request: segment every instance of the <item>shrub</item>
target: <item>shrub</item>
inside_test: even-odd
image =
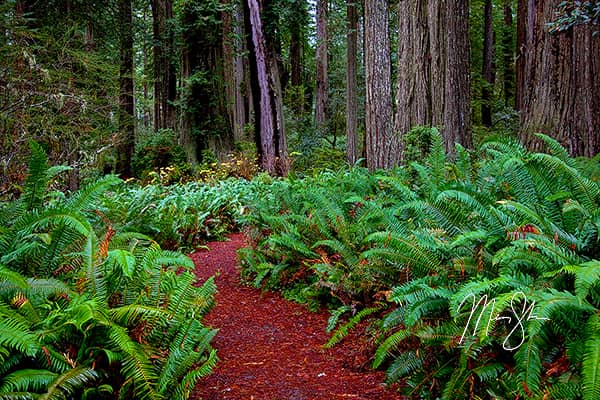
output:
[[[150,173],[161,169],[170,168],[173,170],[181,171],[176,175],[172,173],[168,176],[168,182],[165,178],[164,183],[167,184],[180,181],[184,173],[189,174],[189,167],[185,166],[186,161],[185,152],[177,143],[177,138],[176,133],[168,129],[162,129],[148,136],[136,144],[134,155],[132,161],[133,172],[138,178],[147,179]]]
[[[540,135],[547,145],[547,153],[531,153],[511,140],[484,143],[478,150],[478,163],[472,165],[470,154],[458,145],[454,162],[447,162],[439,137],[432,137],[427,156],[412,163],[408,174],[401,169],[388,173],[371,174],[361,169],[277,182],[270,189],[271,200],[262,200],[246,219],[256,243],[253,248],[240,251],[244,278],[256,286],[291,290],[295,299],[324,302],[333,307],[330,329],[339,324],[328,345],[338,342],[362,319],[372,318],[380,333],[373,366],[387,368],[388,382],[402,381],[404,394],[414,398],[525,398],[596,399],[600,393],[598,309],[600,305],[599,283],[600,187],[592,178],[597,172],[579,168],[589,164],[572,159],[554,139]]]
[[[211,278],[197,288],[191,260],[182,254],[163,250],[150,238],[142,234],[115,229],[110,219],[104,218],[98,221],[94,204],[105,190],[120,184],[120,180],[111,176],[97,181],[69,196],[47,192],[50,179],[63,169],[49,166],[42,149],[34,142],[25,192],[18,201],[3,204],[0,213],[0,398],[97,398],[101,399],[160,398],[187,399],[197,379],[210,373],[216,362],[216,354],[209,344],[216,331],[202,325],[201,318],[211,308],[216,288]]]

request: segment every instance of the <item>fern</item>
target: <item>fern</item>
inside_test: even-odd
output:
[[[408,375],[415,371],[419,370],[423,367],[424,361],[423,356],[418,354],[415,350],[409,350],[399,355],[390,366],[387,371],[387,382],[394,382],[399,380],[399,379]]]
[[[56,378],[48,387],[46,393],[40,396],[40,400],[65,400],[72,396],[82,388],[90,385],[101,378],[101,374],[93,369],[86,367],[80,366],[69,370]]]
[[[31,155],[29,163],[28,175],[25,184],[25,191],[21,199],[21,203],[25,211],[32,211],[41,208],[45,197],[48,183],[48,178],[47,171],[49,170],[48,161],[45,152],[39,144],[31,140],[29,144],[31,152]]]
[[[351,330],[368,316],[376,313],[382,310],[380,307],[368,307],[358,312],[352,317],[350,318],[348,322],[338,328],[333,334],[330,338],[323,346],[325,348],[330,348],[341,342],[345,338],[348,336]]]
[[[600,318],[597,314],[593,314],[588,321],[586,325],[587,338],[585,344],[585,352],[582,365],[582,375],[583,379],[582,386],[583,398],[586,400],[596,399],[600,397]]]

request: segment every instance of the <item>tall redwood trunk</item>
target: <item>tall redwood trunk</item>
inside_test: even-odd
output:
[[[435,72],[431,69],[430,46],[430,36],[428,26],[429,13],[427,3],[421,0],[400,0],[398,4],[399,29],[398,50],[398,72],[396,98],[395,132],[401,135],[405,135],[414,125],[431,125],[432,121],[431,74]]]
[[[544,133],[553,137],[566,147],[572,156],[595,156],[600,150],[600,95],[600,36],[593,36],[594,27],[583,25],[577,26],[566,32],[554,35],[549,33],[546,24],[554,19],[559,0],[530,1],[520,4],[518,17],[519,49],[517,74],[518,78],[517,104],[521,113],[521,126],[520,139],[532,150],[540,150],[542,145],[532,134],[536,132]]]
[[[290,82],[294,97],[291,101],[290,105],[294,112],[298,114],[304,114],[306,106],[306,96],[304,82],[304,47],[306,39],[304,34],[304,30],[308,20],[308,12],[305,0],[293,0],[291,6],[290,29],[290,46],[289,50],[290,54]]]
[[[176,70],[174,56],[174,39],[172,30],[169,26],[169,22],[173,17],[173,11],[172,0],[152,0],[153,30],[153,54],[154,98],[154,129],[176,129],[177,117],[174,104],[177,95]]]
[[[233,128],[228,119],[228,104],[223,51],[223,32],[222,9],[220,5],[212,3],[204,7],[195,7],[193,3],[187,3],[180,11],[182,31],[182,97],[181,126],[179,130],[180,143],[186,151],[188,162],[193,163],[197,162],[199,156],[203,157],[207,150],[222,161],[233,148]]]
[[[358,116],[357,93],[357,58],[358,36],[358,16],[356,0],[347,0],[347,62],[346,85],[346,159],[350,165],[354,165],[358,159]]]
[[[513,15],[512,0],[504,0],[504,24],[502,37],[503,59],[503,64],[504,68],[503,73],[503,84],[504,102],[507,107],[514,103],[515,89],[515,75],[514,50]]]
[[[470,88],[470,48],[469,25],[469,2],[464,0],[447,0],[446,6],[447,36],[446,72],[445,95],[445,106],[443,130],[443,135],[446,149],[449,154],[454,154],[455,143],[459,143],[465,147],[472,147]]]
[[[132,177],[131,162],[135,140],[134,123],[134,101],[133,68],[133,38],[132,5],[131,0],[120,0],[119,7],[120,45],[120,71],[119,80],[120,84],[119,105],[119,136],[116,148],[117,157],[116,170],[123,178]]]
[[[317,38],[316,61],[316,91],[315,122],[318,129],[323,128],[327,120],[328,104],[328,43],[327,14],[328,0],[317,0]]]
[[[484,11],[484,31],[483,54],[483,58],[482,75],[483,79],[481,112],[482,114],[482,124],[488,127],[492,127],[492,113],[493,87],[495,82],[494,57],[494,50],[493,41],[494,37],[493,20],[492,8],[493,6],[492,0],[485,0]]]
[[[367,166],[371,171],[379,168],[388,169],[398,165],[400,158],[400,148],[398,136],[392,132],[392,109],[391,76],[390,45],[388,27],[389,12],[388,7],[388,0],[370,0],[365,2],[365,28],[366,108],[365,112],[366,124],[366,146]]]
[[[429,53],[423,56],[431,58],[430,73],[431,82],[430,86],[431,90],[430,100],[431,104],[431,126],[440,127],[444,124],[444,116],[446,108],[446,92],[445,87],[446,83],[447,35],[446,0],[428,0],[428,19],[429,41]]]
[[[245,0],[245,12],[247,20],[247,29],[252,34],[249,42],[251,75],[253,84],[255,103],[255,126],[258,152],[261,165],[269,173],[275,175],[286,175],[289,167],[287,156],[287,145],[284,128],[281,85],[276,61],[273,56],[273,48],[267,44],[261,13],[263,7],[269,5],[267,0]]]
[[[244,100],[242,92],[243,72],[243,68],[241,38],[241,23],[243,23],[240,13],[241,12],[238,4],[234,2],[230,9],[222,12],[223,30],[223,71],[225,80],[226,98],[229,124],[232,128],[235,142],[239,142],[243,139],[245,120]],[[229,3],[229,0],[224,0],[225,3]]]

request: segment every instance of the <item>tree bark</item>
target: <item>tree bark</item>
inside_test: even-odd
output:
[[[296,114],[303,114],[306,108],[304,68],[304,47],[306,40],[304,30],[309,19],[308,12],[305,0],[294,0],[291,5],[290,32],[290,81],[294,96],[291,100],[291,107]]]
[[[176,82],[176,70],[174,62],[174,39],[173,34],[168,26],[169,20],[173,18],[172,0],[152,0],[153,28],[154,43],[153,48],[154,102],[154,130],[171,129],[175,130],[177,121],[176,112],[173,102],[176,100],[177,93]]]
[[[530,0],[526,3],[520,4],[518,17],[519,49],[517,104],[521,113],[521,127],[520,138],[525,145],[535,151],[542,149],[542,143],[532,135],[537,131],[556,138],[573,156],[595,156],[600,150],[600,97],[600,36],[593,36],[593,26],[579,25],[564,33],[553,35],[548,32],[547,23],[554,19],[554,15],[560,0],[537,1]]]
[[[504,5],[504,22],[502,42],[503,52],[503,84],[504,102],[506,106],[514,105],[515,87],[515,70],[514,55],[515,51],[514,47],[513,18],[512,0],[505,0]]]
[[[494,51],[493,40],[494,36],[492,6],[493,8],[492,0],[485,0],[484,11],[484,30],[483,53],[483,58],[482,75],[483,79],[481,111],[482,117],[482,124],[488,127],[492,127],[492,112],[493,90],[495,81],[494,56]]]
[[[463,146],[468,148],[472,147],[471,117],[470,102],[470,48],[469,25],[469,2],[464,0],[447,0],[446,6],[447,34],[446,74],[444,123],[442,131],[447,152],[451,155],[454,154],[455,143],[459,143]]]
[[[398,4],[399,30],[398,59],[398,72],[396,98],[395,132],[400,135],[405,135],[414,125],[432,125],[432,95],[431,91],[432,81],[432,60],[428,55],[430,51],[430,38],[428,26],[429,13],[427,3],[421,0],[400,0]]]
[[[446,94],[445,87],[446,83],[447,33],[446,8],[446,0],[428,0],[429,56],[431,60],[430,71],[431,85],[431,126],[441,127],[443,125],[446,106]]]
[[[328,41],[327,16],[328,0],[317,0],[317,38],[316,61],[316,89],[315,122],[318,129],[323,129],[327,121],[328,103]]]
[[[131,0],[120,0],[119,7],[120,45],[120,71],[119,80],[120,84],[119,105],[119,136],[116,151],[117,156],[116,171],[120,174],[122,178],[128,178],[132,176],[131,163],[135,141],[134,120],[134,96],[133,73],[133,38],[132,5]]]
[[[223,31],[222,10],[220,4],[206,3],[200,7],[196,7],[190,2],[181,12],[183,31],[182,44],[182,99],[181,126],[179,130],[180,144],[184,147],[189,163],[203,162],[202,153],[206,150],[211,152],[222,161],[233,148],[233,131],[228,119],[228,103],[225,84],[223,46]]]
[[[268,46],[261,16],[261,5],[265,7],[270,6],[267,0],[260,2],[256,0],[245,0],[245,10],[248,31],[251,32],[251,42],[249,40],[250,60],[255,102],[255,116],[257,147],[260,162],[264,170],[273,175],[286,175],[289,168],[287,156],[287,145],[284,128],[281,85],[277,63],[273,56],[273,48]]]
[[[358,16],[356,0],[347,0],[347,63],[346,86],[346,159],[350,165],[354,165],[358,159],[358,123],[357,78],[357,58],[358,36]]]
[[[388,23],[389,12],[387,0],[370,0],[365,2],[365,41],[366,93],[366,147],[367,165],[370,170],[391,168],[397,165],[400,159],[400,149],[398,137],[392,131],[392,108],[391,77],[390,44],[389,40]]]
[[[225,3],[230,5],[231,9],[222,12],[223,28],[223,57],[226,97],[229,121],[233,131],[234,138],[234,142],[239,142],[243,140],[245,120],[244,100],[241,87],[243,80],[243,68],[241,38],[241,25],[242,21],[239,6],[236,2],[230,4],[229,0],[224,0]]]

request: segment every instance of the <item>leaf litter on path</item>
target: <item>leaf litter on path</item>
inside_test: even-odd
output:
[[[207,245],[209,250],[201,250],[190,255],[196,266],[196,274],[202,281],[216,274],[215,281],[219,290],[216,296],[217,306],[205,317],[205,323],[220,330],[213,343],[218,352],[219,362],[211,375],[199,381],[192,399],[216,400],[322,400],[345,399],[368,400],[389,400],[402,398],[397,392],[384,386],[385,373],[365,369],[370,357],[364,338],[357,334],[352,334],[341,343],[331,349],[322,349],[329,337],[325,330],[328,318],[327,312],[312,313],[301,305],[287,301],[279,293],[265,292],[240,284],[236,250],[245,245],[244,236],[240,234],[232,234],[227,242],[214,242]]]

